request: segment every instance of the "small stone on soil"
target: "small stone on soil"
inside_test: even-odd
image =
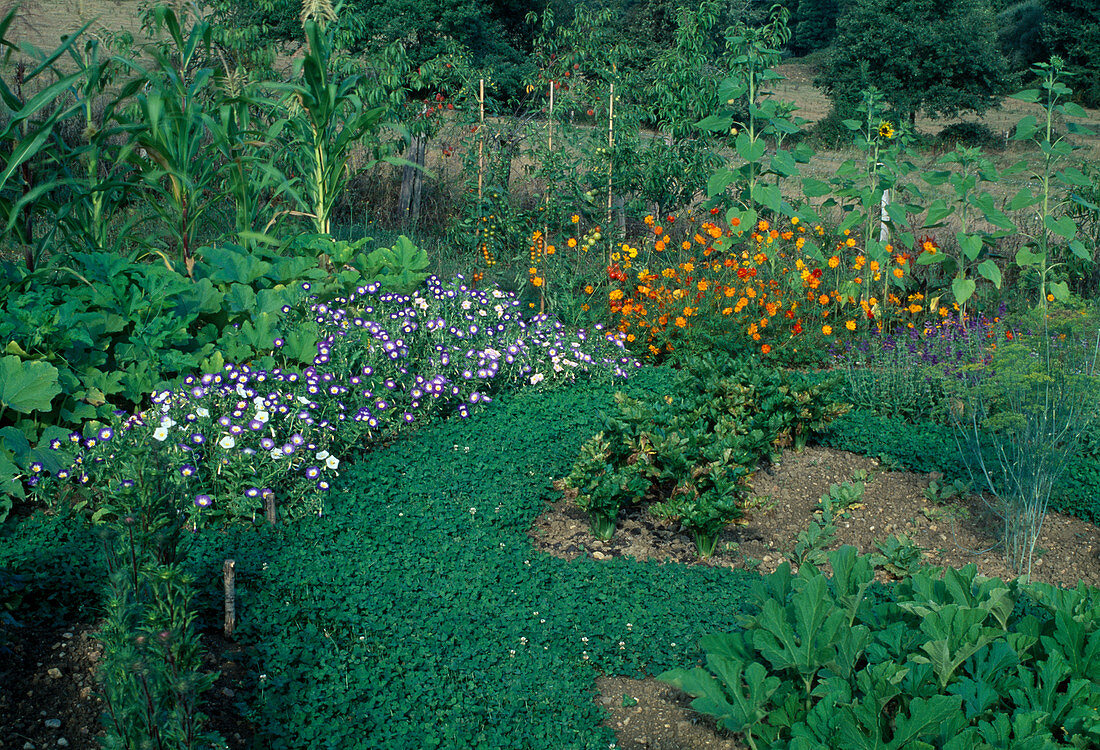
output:
[[[50,668],[47,672],[48,676],[52,679],[59,679],[62,677],[62,673],[58,668],[54,667],[55,668]]]
[[[46,728],[53,729],[60,729],[61,725],[61,721],[58,719],[48,719],[45,723]]]

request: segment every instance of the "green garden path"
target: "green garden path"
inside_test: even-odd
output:
[[[599,411],[610,407],[613,387],[587,384],[546,393],[524,392],[502,398],[473,418],[440,421],[352,462],[329,495],[324,515],[261,530],[242,530],[204,538],[195,557],[214,579],[223,556],[237,559],[241,642],[254,649],[257,689],[252,705],[264,748],[418,748],[422,747],[605,748],[615,741],[594,701],[598,672],[639,677],[695,662],[699,636],[733,628],[750,575],[707,567],[582,558],[567,562],[534,550],[525,532],[553,494],[550,479],[567,473],[583,440],[600,429]],[[629,388],[660,387],[660,376],[642,372]]]

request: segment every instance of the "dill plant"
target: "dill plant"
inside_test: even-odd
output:
[[[985,341],[972,341],[973,346],[981,346],[985,354],[962,368],[953,390],[951,414],[964,461],[977,485],[986,487],[994,499],[991,505],[1003,523],[1003,542],[1006,559],[1012,569],[1029,579],[1035,551],[1049,505],[1052,489],[1076,454],[1084,435],[1095,420],[1100,400],[1096,367],[1100,346],[1100,330],[1095,319],[1079,314],[1060,316],[1052,312],[1038,320],[1033,332],[1017,333],[999,346],[987,347]]]

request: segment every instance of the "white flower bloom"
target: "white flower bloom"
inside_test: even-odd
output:
[[[169,417],[165,416],[161,421],[160,426],[166,429],[169,429],[177,424],[177,422]]]
[[[158,427],[153,433],[153,438],[159,441],[163,442],[167,438],[168,432],[167,428],[162,427]]]
[[[531,376],[530,381],[531,385],[536,385],[544,379],[544,375],[540,373],[537,373]]]
[[[248,393],[242,384],[238,383],[235,390],[238,395],[242,398],[247,398]]]
[[[196,414],[200,417],[206,418],[210,416],[209,410],[205,407],[196,407]]]
[[[464,300],[461,304],[460,306],[463,311],[468,310],[472,307],[472,303],[468,300]]]
[[[328,458],[331,454],[326,450],[321,450],[314,455],[317,460],[324,460]]]
[[[258,410],[255,415],[255,419],[260,422],[265,423],[269,420],[270,416],[269,412],[265,410]]]
[[[310,400],[307,398],[300,395],[299,395],[295,397],[298,401],[298,402],[304,405],[306,405],[310,404]]]
[[[231,435],[225,435],[220,439],[218,444],[225,449],[232,449],[235,445],[235,438]]]
[[[255,396],[253,399],[253,405],[258,409],[263,408],[265,399],[261,396]]]
[[[279,460],[283,458],[284,454],[281,447],[275,447],[269,453],[270,457],[274,460]]]
[[[329,455],[325,460],[325,464],[328,469],[332,470],[336,470],[340,463],[339,459],[334,456]]]
[[[484,350],[483,354],[487,357],[494,359],[498,359],[502,356],[500,352],[492,348],[488,348]]]

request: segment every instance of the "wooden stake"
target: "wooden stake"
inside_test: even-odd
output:
[[[263,496],[263,504],[266,522],[270,525],[276,525],[276,515],[275,496],[274,492],[266,492]]]
[[[225,559],[223,566],[224,601],[224,633],[227,638],[232,638],[236,623],[235,600],[235,561],[231,559]]]

